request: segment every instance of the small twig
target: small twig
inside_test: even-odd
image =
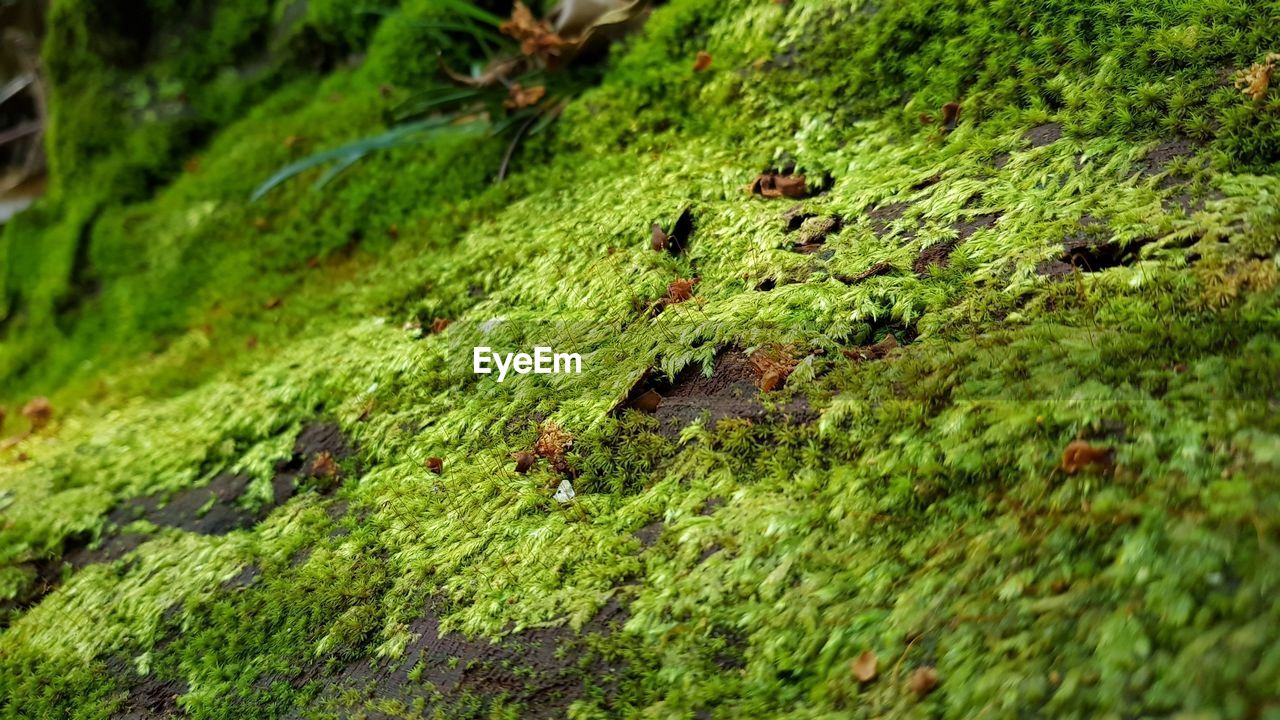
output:
[[[541,113],[535,113],[524,123],[520,126],[505,152],[495,183],[502,183],[507,175],[510,163],[516,149],[524,135],[534,122],[540,117]]]

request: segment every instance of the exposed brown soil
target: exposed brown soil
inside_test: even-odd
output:
[[[1037,268],[1038,275],[1054,278],[1063,278],[1071,275],[1078,270],[1083,273],[1090,273],[1130,263],[1136,258],[1144,242],[1136,242],[1123,246],[1111,239],[1109,227],[1094,218],[1087,216],[1080,220],[1080,229],[1064,239],[1061,254],[1058,258],[1040,263]]]
[[[996,211],[996,213],[986,213],[977,215],[957,221],[951,226],[958,232],[957,245],[967,239],[978,230],[993,227],[1003,214]]]
[[[943,268],[949,265],[951,255],[955,249],[977,231],[993,226],[1003,214],[998,212],[980,214],[954,222],[952,227],[958,234],[955,239],[936,243],[922,250],[913,263],[912,269],[919,277],[927,277],[931,268],[936,267]]]
[[[1062,128],[1060,124],[1055,122],[1050,122],[1039,125],[1029,130],[1023,135],[1023,139],[1026,141],[1034,148],[1042,147],[1053,143],[1059,140],[1062,135]]]
[[[804,222],[816,216],[814,213],[807,212],[803,204],[797,204],[788,209],[782,216],[784,233],[796,232],[802,226]]]
[[[117,676],[131,679],[127,696],[113,716],[113,720],[157,720],[188,717],[176,701],[178,697],[187,693],[189,688],[186,682],[180,679],[162,680],[154,675],[139,677],[125,661],[111,663],[113,672]]]
[[[158,495],[135,499],[112,511],[108,518],[114,526],[122,526],[139,519],[144,519],[156,525],[209,535],[220,535],[253,526],[273,509],[293,496],[299,487],[311,486],[322,492],[331,492],[341,480],[340,461],[351,456],[353,452],[337,425],[329,422],[317,422],[305,426],[296,440],[291,458],[277,465],[273,485],[273,502],[255,511],[241,506],[240,500],[250,480],[243,475],[220,474],[206,485],[182,490],[168,498]]]
[[[890,275],[896,272],[897,268],[889,262],[879,262],[874,264],[867,270],[854,276],[836,275],[835,278],[841,282],[850,285],[858,284],[867,280],[873,277]]]
[[[399,660],[371,662],[363,659],[350,663],[335,676],[326,677],[317,669],[308,670],[293,681],[296,687],[315,680],[326,687],[322,705],[340,705],[339,713],[350,711],[362,717],[382,717],[376,713],[365,715],[362,707],[373,702],[398,701],[411,706],[415,701],[425,703],[427,717],[434,712],[450,718],[466,704],[480,716],[488,716],[487,710],[498,700],[521,707],[520,718],[561,718],[570,704],[584,695],[589,687],[603,687],[607,699],[610,686],[625,669],[621,664],[596,657],[584,665],[583,659],[590,654],[587,638],[615,633],[627,619],[627,610],[615,600],[610,600],[578,634],[566,627],[528,629],[494,642],[482,638],[470,639],[454,631],[440,635],[440,619],[434,608],[428,607],[422,617],[410,625],[410,632],[417,636]],[[409,675],[420,664],[419,676],[415,681]]]
[[[946,267],[949,263],[950,256],[959,243],[956,241],[951,240],[933,244],[921,251],[913,263],[912,267],[917,276],[927,277],[932,267]]]
[[[829,236],[840,232],[843,226],[843,220],[837,216],[811,218],[804,222],[799,231],[799,236],[791,251],[802,254],[814,254],[819,252]]]
[[[1160,173],[1172,162],[1177,159],[1191,156],[1195,151],[1195,147],[1188,140],[1179,138],[1162,142],[1147,153],[1142,160],[1136,164],[1135,169],[1144,176],[1151,176]]]
[[[762,421],[770,419],[770,413],[761,402],[757,373],[750,359],[738,348],[729,348],[717,354],[712,377],[703,376],[701,365],[695,364],[682,370],[672,383],[648,375],[639,382],[621,407],[636,409],[653,415],[660,423],[659,434],[675,439],[683,427],[706,415],[713,426],[723,419],[738,418]],[[780,414],[792,422],[805,423],[814,418],[806,400],[796,399],[780,409]]]
[[[888,232],[889,227],[892,222],[902,217],[910,205],[905,202],[896,202],[866,210],[865,214],[870,221],[873,230],[878,237],[884,237]]]
[[[0,602],[0,627],[5,627],[15,617],[36,604],[61,584],[64,575],[94,564],[114,562],[136,549],[151,537],[145,534],[120,532],[120,528],[142,518],[161,527],[170,527],[206,535],[221,535],[253,526],[272,510],[292,497],[299,487],[310,486],[321,492],[333,491],[342,478],[336,462],[352,456],[353,451],[335,423],[318,422],[306,426],[297,438],[291,459],[278,465],[273,483],[274,495],[273,502],[255,511],[242,507],[239,502],[249,482],[247,477],[224,473],[203,486],[182,490],[171,496],[156,495],[130,500],[112,510],[107,517],[107,529],[95,546],[86,535],[65,538],[61,552],[23,564],[30,570],[33,580],[14,598]]]

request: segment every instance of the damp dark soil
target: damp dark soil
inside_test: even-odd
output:
[[[771,413],[762,402],[756,372],[746,354],[736,347],[720,351],[715,360],[711,377],[703,374],[701,365],[695,364],[682,370],[672,382],[651,375],[644,378],[635,387],[622,407],[635,409],[653,415],[659,422],[658,433],[673,440],[678,437],[682,429],[700,418],[707,417],[712,427],[724,419],[746,419],[764,422],[779,416],[791,422],[804,423],[813,420],[813,412],[803,398],[794,400]]]
[[[209,535],[220,535],[253,526],[277,506],[283,504],[300,489],[310,487],[325,493],[335,490],[342,477],[340,462],[352,456],[354,452],[335,423],[317,422],[305,426],[296,440],[291,458],[277,465],[273,479],[273,501],[257,509],[246,507],[241,501],[251,478],[234,474],[221,474],[205,485],[179,491],[171,496],[154,495],[133,500],[113,510],[109,517],[112,525],[123,526],[142,518],[156,525]]]
[[[157,720],[189,717],[178,704],[177,699],[189,691],[187,683],[180,679],[164,680],[154,675],[138,676],[125,661],[114,661],[108,664],[114,676],[121,678],[128,678],[127,695],[112,716],[113,720]]]
[[[897,272],[897,268],[893,264],[886,262],[877,262],[866,270],[856,275],[851,276],[841,275],[835,275],[836,279],[843,283],[850,285],[855,285],[875,277],[892,275]]]
[[[933,244],[921,251],[912,265],[913,270],[919,277],[927,277],[932,267],[946,268],[949,264],[951,255],[957,247],[979,230],[994,226],[1003,214],[995,211],[995,213],[983,213],[959,220],[951,226],[957,232],[957,238]]]
[[[208,535],[220,535],[251,527],[302,489],[313,489],[324,493],[333,492],[343,477],[341,462],[353,456],[354,451],[335,423],[317,422],[306,426],[297,437],[291,458],[277,465],[273,483],[273,501],[257,508],[246,507],[241,501],[250,479],[242,475],[221,474],[203,486],[185,489],[171,495],[155,495],[129,500],[109,512],[103,535],[94,543],[89,535],[76,535],[64,539],[61,551],[20,565],[31,579],[14,597],[0,602],[0,628],[6,627],[13,619],[38,603],[72,573],[94,564],[114,562],[127,555],[149,539],[150,535],[120,530],[134,521],[145,520],[155,525]]]
[[[1171,163],[1175,160],[1193,155],[1195,151],[1195,147],[1189,140],[1178,138],[1162,142],[1147,152],[1143,158],[1136,164],[1135,169],[1144,176],[1152,176],[1160,173]]]
[[[1064,278],[1078,272],[1091,273],[1131,263],[1137,258],[1144,242],[1134,242],[1122,245],[1114,240],[1108,227],[1097,219],[1087,216],[1079,221],[1080,228],[1063,240],[1059,257],[1040,263],[1037,267],[1037,274],[1054,279]]]
[[[905,202],[895,202],[867,210],[865,214],[869,220],[873,230],[878,237],[884,237],[888,232],[890,224],[894,221],[902,217],[910,205]]]
[[[567,627],[525,629],[495,642],[484,638],[469,638],[453,631],[442,634],[439,616],[433,607],[428,607],[422,617],[409,626],[414,639],[398,661],[354,661],[335,673],[326,675],[317,664],[292,680],[297,688],[314,681],[324,687],[319,705],[334,709],[342,716],[381,717],[367,712],[366,707],[385,703],[424,704],[427,716],[453,717],[471,712],[486,718],[499,700],[508,708],[520,706],[519,717],[537,720],[563,717],[569,705],[592,690],[602,692],[607,704],[613,686],[626,670],[624,663],[594,653],[590,640],[618,633],[629,615],[623,605],[613,598],[578,633]]]
[[[1058,141],[1062,135],[1062,127],[1059,123],[1051,122],[1039,125],[1027,131],[1023,136],[1024,140],[1030,144],[1033,148],[1043,147]]]

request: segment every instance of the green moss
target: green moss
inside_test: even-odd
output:
[[[317,37],[347,48],[371,38],[367,65],[283,83],[227,120],[184,172],[98,205],[61,197],[13,223],[5,237],[50,240],[48,253],[11,241],[3,254],[11,320],[3,356],[15,389],[55,388],[56,424],[0,458],[0,491],[12,499],[0,530],[1,587],[14,596],[32,583],[31,564],[99,532],[113,503],[201,484],[226,471],[253,477],[245,505],[264,505],[272,473],[308,420],[332,416],[361,451],[334,498],[308,488],[254,528],[212,537],[159,528],[127,559],[78,571],[0,634],[0,712],[11,717],[90,716],[129,690],[110,658],[144,658],[157,677],[184,679],[183,709],[198,718],[348,714],[354,705],[396,716],[520,716],[519,702],[480,694],[443,707],[324,682],[354,663],[401,658],[430,599],[447,629],[491,637],[552,623],[583,627],[610,598],[631,608],[625,630],[591,643],[585,665],[626,661],[615,683],[589,683],[574,716],[1068,716],[1195,714],[1255,717],[1274,699],[1277,575],[1271,550],[1278,496],[1280,236],[1273,97],[1252,103],[1222,78],[1263,56],[1273,5],[1043,2],[1033,12],[1017,4],[675,2],[655,11],[644,33],[613,49],[604,82],[573,102],[551,132],[528,140],[508,183],[490,184],[506,145],[493,137],[446,138],[368,158],[316,193],[305,177],[250,205],[249,192],[274,170],[304,154],[379,130],[385,111],[431,69],[413,25],[432,5],[411,4],[373,29],[322,3],[307,12]],[[673,441],[655,434],[651,417],[614,410],[644,373],[711,367],[717,348],[790,346],[806,358],[768,405],[805,397],[818,417],[812,424],[696,422]],[[800,202],[807,213],[844,219],[818,255],[794,254],[781,214],[795,203],[747,196],[755,172],[788,160],[835,179],[829,192]],[[470,373],[471,346],[522,347],[548,339],[585,356],[581,376],[526,376],[499,384]],[[529,448],[547,418],[574,435],[575,502],[551,499],[561,476],[544,463],[517,475],[509,454]],[[1125,251],[1051,279],[1040,272],[1079,233]],[[678,258],[649,251],[650,223],[669,222],[687,206],[698,220],[691,249]],[[1063,449],[1076,437],[1113,450],[1114,467],[1062,472]],[[83,242],[93,299],[55,313]],[[881,360],[850,360],[840,351],[894,334],[905,347]],[[674,278],[700,277],[694,299],[647,314]],[[938,668],[940,687],[922,700],[906,689],[907,675],[924,664]],[[166,133],[130,137],[140,155],[180,157]],[[959,98],[964,108],[953,133],[917,117]],[[867,648],[880,656],[880,678],[859,685],[848,664]],[[924,249],[955,242],[945,266],[912,267]],[[1023,133],[1052,120],[1062,138],[1036,148]],[[1157,164],[1149,153],[1184,135],[1186,156]],[[92,164],[95,179],[130,175],[109,157]],[[227,38],[246,34],[252,14],[224,20]],[[648,548],[633,533],[660,519],[662,532]],[[413,329],[438,317],[455,321],[441,334]],[[697,50],[714,55],[709,72],[691,71]],[[869,212],[897,202],[901,216],[883,221]],[[249,565],[261,573],[245,586],[232,580]],[[444,475],[427,472],[426,458],[443,457]],[[847,282],[882,262],[892,270]]]

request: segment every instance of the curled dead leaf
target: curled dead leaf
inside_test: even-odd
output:
[[[436,318],[431,322],[430,330],[432,334],[438,334],[443,332],[448,328],[451,323],[451,320],[444,318]]]
[[[504,102],[504,107],[511,110],[518,110],[534,106],[542,100],[546,93],[546,87],[541,85],[525,88],[519,83],[512,83],[510,90],[510,95]]]
[[[51,419],[53,413],[51,405],[47,397],[40,396],[34,398],[24,405],[21,411],[22,415],[27,419],[30,424],[33,431],[38,431],[47,425]]]
[[[1083,440],[1074,440],[1065,448],[1059,468],[1065,473],[1071,475],[1087,467],[1094,466],[1104,466],[1110,464],[1111,458],[1111,450],[1107,448],[1096,447]]]
[[[701,72],[706,70],[712,65],[713,59],[711,55],[705,51],[699,51],[696,55],[693,67],[693,72]]]
[[[518,0],[516,0],[510,19],[500,25],[499,31],[521,43],[521,52],[527,56],[534,56],[546,59],[558,56],[565,42],[547,23],[536,19],[528,7]]]
[[[875,652],[869,649],[863,651],[856,659],[851,662],[850,668],[853,675],[860,683],[866,683],[876,679],[878,672],[878,658]]]
[[[908,680],[908,689],[918,697],[922,697],[933,691],[939,683],[939,676],[936,670],[930,666],[921,666],[912,673]]]
[[[771,392],[783,386],[785,382],[798,363],[790,347],[775,347],[758,350],[750,356],[750,363],[757,377],[757,385],[762,392]]]
[[[958,122],[961,110],[961,105],[957,102],[950,102],[942,105],[942,123],[945,130],[948,131],[954,130]]]
[[[516,472],[522,474],[527,473],[533,467],[536,462],[536,457],[533,453],[525,451],[512,453],[512,458],[516,461],[515,468]]]
[[[443,471],[443,461],[440,457],[428,457],[425,464],[427,469],[432,473],[436,475],[442,475]]]
[[[651,389],[646,391],[638,397],[632,403],[632,407],[642,412],[649,413],[655,412],[658,408],[663,398],[657,391]]]
[[[667,250],[669,243],[669,236],[663,229],[660,223],[653,223],[651,227],[651,249],[657,252],[661,252]]]
[[[808,191],[805,174],[786,174],[771,170],[760,174],[748,187],[749,194],[758,195],[767,198],[776,198],[783,197],[797,199],[807,197]]]

